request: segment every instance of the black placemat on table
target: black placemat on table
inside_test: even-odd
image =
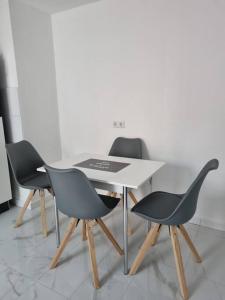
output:
[[[103,171],[111,172],[115,173],[118,172],[131,164],[127,163],[105,160],[93,159],[89,159],[73,165],[74,166],[84,168],[93,169]]]

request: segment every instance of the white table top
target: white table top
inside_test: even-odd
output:
[[[161,168],[166,164],[164,162],[148,160],[126,158],[94,154],[83,153],[75,156],[69,159],[64,159],[50,164],[50,166],[61,169],[72,168],[76,168],[84,172],[90,181],[91,180],[114,185],[137,189],[145,182],[149,179]],[[114,173],[106,171],[90,169],[87,168],[75,167],[73,165],[91,158],[94,159],[107,160],[121,162],[129,163],[131,164],[118,172]],[[38,171],[44,171],[44,168],[39,168]]]

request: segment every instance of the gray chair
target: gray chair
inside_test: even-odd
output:
[[[21,187],[27,189],[31,190],[26,201],[17,218],[15,227],[19,227],[23,222],[23,217],[26,210],[32,200],[34,196],[36,191],[39,191],[40,198],[41,216],[41,220],[43,233],[46,237],[48,233],[45,206],[45,194],[44,190],[46,189],[51,192],[51,187],[50,182],[48,177],[45,173],[37,171],[37,168],[42,167],[45,163],[33,146],[27,141],[24,140],[17,143],[6,144],[6,148],[9,160],[16,183]]]
[[[100,286],[96,260],[94,240],[92,233],[92,227],[95,222],[98,224],[109,239],[119,254],[122,255],[123,251],[118,244],[104,223],[101,218],[110,213],[118,203],[119,199],[103,195],[99,196],[83,172],[75,168],[62,170],[63,169],[57,169],[47,166],[45,166],[47,172],[50,178],[51,183],[55,196],[57,208],[63,213],[72,219],[64,237],[51,263],[50,268],[56,267],[58,261],[65,247],[69,240],[71,235],[77,226],[80,220],[84,221],[87,237],[92,268],[93,278],[93,283],[95,288],[99,288]]]
[[[114,141],[109,152],[109,156],[127,157],[128,158],[142,159],[142,140],[139,138],[129,138],[119,137],[114,140]]]
[[[138,159],[142,159],[142,140],[139,138],[131,138],[117,137],[113,143],[109,152],[109,156],[113,156],[131,158]],[[132,191],[129,191],[128,193],[131,199],[136,205],[138,202]],[[116,196],[116,193],[112,193],[107,194],[111,196]]]
[[[183,225],[185,223],[189,221],[193,216],[196,210],[199,193],[203,182],[209,171],[217,169],[219,165],[218,159],[213,159],[206,164],[185,194],[175,194],[158,191],[150,194],[143,199],[136,205],[132,208],[132,212],[133,212],[143,218],[156,223],[156,224],[148,234],[130,270],[129,274],[131,275],[135,274],[137,270],[144,258],[146,251],[150,249],[156,242],[158,236],[163,225],[168,225],[174,254],[181,293],[184,299],[188,299],[188,293],[179,242],[177,234],[177,227],[188,244],[188,245],[196,261],[201,262],[202,260],[192,242],[188,234]]]

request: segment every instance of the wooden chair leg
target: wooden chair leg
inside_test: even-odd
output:
[[[128,219],[128,236],[131,236],[133,234],[133,230],[130,225],[129,218]],[[123,209],[123,207],[124,202],[123,195],[121,194],[119,194],[120,198],[120,204]]]
[[[128,236],[131,236],[134,232],[134,231],[131,226],[131,222],[129,216],[128,217]]]
[[[98,273],[96,257],[95,249],[94,240],[92,233],[91,226],[87,220],[86,223],[86,227],[87,233],[88,245],[90,258],[91,262],[93,278],[93,284],[96,289],[99,288],[100,288],[100,283]]]
[[[108,238],[111,242],[119,254],[122,255],[124,254],[124,252],[119,245],[115,239],[112,234],[109,230],[105,224],[101,219],[98,219],[96,220],[99,225]]]
[[[36,191],[37,190],[31,190],[29,193],[29,194],[25,202],[23,207],[21,209],[17,218],[16,222],[15,227],[18,227],[22,225],[23,221],[23,217],[27,208],[32,200]]]
[[[132,191],[129,191],[128,193],[130,197],[134,204],[137,204],[138,202]],[[131,225],[130,227],[128,223],[128,236],[131,236],[133,233],[133,229],[132,231]]]
[[[138,202],[136,198],[133,193],[134,192],[129,191],[128,193],[130,197],[134,204],[137,204]]]
[[[161,223],[158,229],[157,234],[156,234],[154,239],[152,243],[152,245],[153,247],[156,243],[160,234],[162,227]]]
[[[108,196],[112,197],[116,197],[117,193],[115,192],[108,192],[107,195]]]
[[[134,203],[134,204],[138,203],[137,199],[136,198],[132,192],[131,191],[127,193],[129,194],[131,198]],[[131,225],[130,227],[128,223],[128,236],[131,236],[133,233],[133,229],[132,231]],[[110,192],[106,195],[113,197],[117,197],[117,193],[115,192]],[[122,198],[120,194],[121,204],[122,208],[123,206],[123,196]]]
[[[85,241],[87,240],[86,225],[85,220],[83,220],[82,223],[82,240]]]
[[[128,223],[128,236],[132,236],[134,232],[133,230],[129,225]]]
[[[119,204],[123,209],[123,202],[124,204],[123,195],[121,194],[119,194],[120,200]]]
[[[170,233],[173,249],[176,266],[178,278],[182,296],[185,300],[188,299],[188,291],[186,283],[182,258],[179,242],[177,234],[177,231],[175,226],[170,226]]]
[[[202,259],[198,253],[193,243],[184,226],[183,225],[179,225],[178,227],[182,235],[186,241],[193,255],[193,256],[197,263],[201,263],[202,261]]]
[[[40,200],[41,217],[42,229],[44,236],[47,237],[48,233],[47,219],[46,215],[45,202],[45,194],[44,190],[39,190]]]
[[[52,188],[47,188],[48,192],[54,197],[54,193]]]
[[[147,235],[147,236],[138,253],[138,254],[135,259],[132,265],[130,270],[129,275],[134,275],[136,272],[138,268],[142,262],[147,251],[148,250],[151,248],[153,240],[155,239],[155,235],[157,234],[158,229],[160,225],[158,224],[156,224],[150,231]]]
[[[67,230],[63,239],[59,247],[56,252],[55,256],[53,257],[50,265],[50,269],[51,269],[55,268],[60,257],[68,242],[77,225],[79,221],[80,220],[75,219],[71,219],[73,220],[69,223]]]

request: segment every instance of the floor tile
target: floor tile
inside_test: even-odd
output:
[[[204,271],[207,277],[208,278],[213,281],[225,285],[225,261],[224,257],[225,249],[225,239],[218,235],[212,234],[212,230],[206,231],[208,230],[200,230],[195,242],[196,247],[201,255],[203,260],[201,264],[199,269]],[[195,266],[194,272],[197,272],[197,267]]]
[[[30,277],[31,279],[36,280],[43,274],[48,270],[48,268],[51,258],[49,257],[32,254],[31,256],[26,256],[21,259],[15,263],[12,267],[19,272],[25,275]]]
[[[27,288],[33,284],[33,281],[29,278],[18,272],[12,269],[9,268],[4,271],[1,272],[0,277],[0,299],[18,299]]]
[[[158,300],[170,300],[173,298],[170,298],[159,293],[152,291],[151,286],[151,285],[149,282],[148,288],[142,289],[139,284],[135,282],[135,280],[132,281],[132,282],[128,287],[122,298],[124,300],[147,300],[151,299]]]
[[[121,299],[121,298],[125,291],[127,287],[128,283],[125,279],[121,280],[117,277],[113,276],[109,278],[108,276],[102,278],[102,273],[100,276],[100,282],[101,286],[100,289],[95,289],[92,284],[92,280],[91,276],[81,285],[80,286],[70,298],[71,300],[82,299],[88,300],[89,299],[97,299],[102,300],[109,299],[107,300]]]
[[[36,284],[27,289],[27,291],[18,299],[23,300],[65,300],[67,299],[63,296],[45,287],[40,284]]]
[[[133,276],[123,275],[123,258],[117,253],[112,245],[97,225],[93,229],[101,288],[97,290],[93,288],[87,242],[81,240],[81,223],[79,225],[62,255],[57,266],[53,271],[49,269],[50,262],[56,250],[56,244],[54,214],[54,209],[50,200],[47,205],[47,210],[49,233],[48,237],[44,238],[41,232],[39,208],[26,212],[23,225],[15,230],[14,226],[19,209],[14,207],[8,212],[1,214],[0,227],[5,229],[0,231],[0,299],[6,300],[23,299],[55,299],[92,299],[100,299],[147,300],[151,299],[158,300],[182,300],[176,272],[175,264],[168,229],[164,227],[155,246],[148,252],[136,274]],[[224,258],[225,248],[225,233],[223,232],[192,224],[186,224],[186,228],[204,261],[198,265],[192,258],[191,253],[181,235],[179,235],[184,263],[187,282],[191,300],[225,300],[225,262]],[[134,260],[147,234],[147,222],[130,213],[129,218],[129,226],[135,231],[129,238],[129,268]],[[123,212],[121,207],[117,207],[112,213],[103,219],[120,245],[123,246]],[[69,221],[68,217],[60,213],[60,229],[62,238]]]

